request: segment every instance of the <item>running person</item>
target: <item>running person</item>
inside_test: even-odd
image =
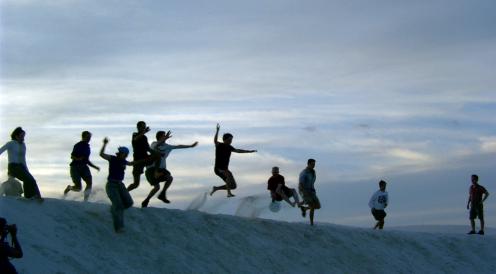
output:
[[[211,195],[218,190],[227,190],[227,197],[234,197],[231,191],[232,189],[236,189],[237,186],[234,178],[232,172],[228,169],[231,153],[231,152],[242,153],[253,153],[258,151],[256,150],[249,150],[237,149],[232,146],[231,145],[233,139],[233,135],[229,133],[225,133],[223,136],[223,142],[218,142],[218,134],[221,125],[217,124],[216,131],[214,138],[214,142],[216,147],[216,154],[214,170],[215,174],[221,178],[225,183],[225,185],[219,186],[214,186],[209,194]]]
[[[92,163],[89,158],[91,152],[89,143],[91,139],[92,135],[89,131],[82,131],[82,140],[74,145],[71,155],[72,161],[70,165],[70,173],[74,186],[68,185],[64,191],[65,196],[70,190],[77,192],[81,191],[82,186],[81,179],[85,180],[86,186],[84,193],[84,201],[87,201],[91,192],[92,186],[92,176],[89,167],[91,167],[100,172],[100,168]]]
[[[153,187],[149,194],[146,198],[142,203],[142,207],[147,207],[150,200],[158,191],[160,189],[159,182],[165,182],[164,186],[162,190],[158,196],[158,200],[159,199],[165,203],[170,203],[166,196],[166,192],[173,180],[171,173],[167,169],[166,160],[172,150],[177,149],[191,148],[196,146],[198,143],[197,141],[190,145],[171,145],[166,143],[167,139],[171,138],[172,136],[170,131],[167,132],[163,131],[158,131],[156,135],[157,141],[153,142],[151,146],[152,151],[153,151],[160,155],[160,158],[155,162],[147,166],[145,176],[149,182]]]
[[[283,176],[279,174],[279,167],[272,167],[272,175],[269,179],[267,188],[271,193],[272,202],[276,201],[280,201],[284,200],[293,207],[297,204],[301,206],[297,192],[294,188],[288,188],[285,184],[285,180]],[[293,197],[295,201],[293,202],[288,198]]]
[[[151,150],[146,135],[146,133],[150,131],[150,129],[143,120],[137,123],[137,132],[133,133],[132,137],[133,157],[134,161],[138,161],[150,158],[150,155],[147,153]],[[133,166],[133,183],[128,186],[126,190],[131,191],[139,186],[141,174],[143,174],[146,165],[146,161],[144,161],[139,164]]]
[[[467,234],[475,234],[475,218],[479,218],[480,222],[480,231],[476,234],[484,235],[484,227],[485,225],[483,207],[483,202],[489,197],[489,192],[482,186],[478,184],[478,176],[474,174],[471,176],[471,180],[472,184],[469,189],[469,196],[467,204],[467,209],[470,209],[470,215],[469,217],[471,225],[471,231]]]
[[[389,201],[388,197],[388,193],[386,191],[386,187],[387,183],[382,180],[379,183],[379,187],[380,189],[375,192],[372,196],[369,201],[369,205],[371,212],[373,216],[377,222],[373,229],[383,229],[384,225],[384,220],[387,214],[384,210],[387,206]]]
[[[0,154],[7,150],[8,152],[8,175],[12,177],[16,178],[23,182],[24,193],[24,197],[29,199],[31,198],[43,201],[36,181],[29,171],[27,167],[26,160],[26,146],[24,141],[26,132],[21,127],[17,127],[11,134],[11,141],[7,142],[5,145],[0,148]]]
[[[315,191],[314,184],[316,180],[316,174],[314,169],[316,161],[313,159],[308,159],[307,163],[307,167],[300,173],[299,180],[299,190],[301,195],[304,202],[308,206],[299,206],[302,212],[302,216],[305,217],[306,215],[306,211],[310,209],[310,223],[313,227],[314,221],[314,211],[321,208],[320,202],[317,196]]]

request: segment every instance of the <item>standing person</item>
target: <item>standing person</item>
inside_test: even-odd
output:
[[[0,231],[1,235],[0,244],[0,273],[5,274],[16,274],[17,272],[14,266],[10,263],[9,258],[23,258],[23,252],[19,242],[17,238],[17,228],[15,224],[7,225],[6,219],[0,217]],[[9,233],[11,234],[12,246],[9,245],[5,240]]]
[[[369,205],[371,212],[373,216],[377,222],[373,229],[383,229],[384,224],[384,220],[387,214],[384,210],[387,206],[389,201],[388,197],[388,193],[385,191],[387,183],[382,179],[379,183],[379,187],[380,189],[375,192],[372,196],[369,201]]]
[[[216,154],[214,170],[215,174],[221,178],[225,183],[225,185],[219,186],[214,186],[209,194],[211,195],[218,190],[227,190],[227,197],[234,197],[231,191],[232,189],[236,189],[237,186],[234,178],[232,172],[228,169],[231,153],[231,152],[242,153],[253,153],[258,151],[256,150],[249,150],[237,149],[232,146],[231,145],[233,139],[233,135],[229,133],[225,133],[223,136],[223,142],[218,142],[218,134],[221,125],[217,124],[216,131],[214,138],[214,142],[216,147]]]
[[[138,161],[148,159],[149,155],[150,148],[146,134],[150,129],[143,120],[137,123],[137,132],[134,132],[132,136],[133,158],[134,161]],[[133,183],[128,186],[126,190],[131,191],[139,186],[141,174],[144,174],[144,169],[146,165],[146,161],[144,161],[139,164],[133,166]]]
[[[128,162],[126,159],[130,151],[125,147],[119,147],[116,156],[105,154],[105,148],[109,141],[107,138],[104,138],[102,147],[100,152],[100,156],[109,162],[109,171],[108,180],[106,186],[106,192],[112,203],[111,210],[114,228],[117,233],[123,232],[124,224],[124,210],[132,206],[133,205],[133,201],[123,182],[126,166],[129,166],[140,163],[136,162]]]
[[[20,127],[16,127],[11,134],[11,141],[7,142],[4,146],[0,148],[0,155],[6,150],[8,151],[8,175],[12,177],[16,178],[23,182],[24,193],[24,197],[29,199],[31,198],[43,201],[37,184],[35,179],[30,173],[27,167],[26,160],[26,146],[24,142],[26,132]]]
[[[469,215],[471,226],[471,231],[468,232],[468,234],[475,234],[475,218],[479,218],[480,222],[480,231],[476,234],[484,235],[484,221],[483,202],[489,197],[489,192],[483,186],[478,184],[478,179],[479,181],[478,175],[473,174],[471,177],[472,184],[469,189],[469,196],[467,204],[467,209],[470,209],[470,217]]]
[[[299,180],[299,190],[305,204],[307,204],[307,207],[303,206],[299,206],[302,212],[302,216],[305,217],[306,215],[306,211],[310,209],[310,223],[313,227],[314,221],[314,211],[321,208],[320,202],[317,196],[315,191],[314,184],[316,180],[316,174],[314,169],[316,162],[314,159],[308,159],[307,163],[307,167],[300,173]]]
[[[84,201],[87,201],[91,193],[92,185],[92,176],[89,168],[90,166],[100,172],[100,168],[92,163],[89,158],[91,152],[89,143],[91,139],[92,135],[89,131],[82,131],[82,140],[74,145],[71,155],[72,161],[70,165],[70,173],[74,186],[68,185],[64,191],[65,196],[70,190],[77,192],[81,191],[82,186],[81,179],[85,181],[86,185],[84,192]]]
[[[276,166],[272,168],[272,175],[269,179],[267,188],[271,193],[272,202],[276,201],[280,201],[284,200],[294,208],[297,203],[300,207],[303,203],[300,203],[298,195],[294,188],[290,188],[285,185],[285,180],[283,176],[279,174],[279,167]],[[293,202],[288,198],[293,197],[295,201]]]
[[[190,145],[171,145],[166,143],[166,140],[172,137],[171,132],[158,131],[156,135],[157,141],[153,142],[151,146],[151,149],[158,154],[160,154],[160,159],[148,166],[145,175],[149,182],[153,187],[149,194],[146,198],[142,203],[142,207],[147,207],[150,199],[157,193],[160,187],[159,184],[161,182],[165,182],[164,186],[157,198],[161,200],[165,203],[170,203],[166,196],[166,192],[173,180],[171,173],[167,169],[166,160],[172,150],[176,149],[191,148],[196,146],[198,143],[197,141]]]

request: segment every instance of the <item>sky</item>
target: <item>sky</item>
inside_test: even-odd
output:
[[[46,197],[59,197],[69,182],[70,151],[84,129],[93,132],[91,160],[103,170],[93,173],[95,187],[104,187],[108,164],[97,155],[105,135],[111,140],[106,153],[114,153],[118,146],[128,146],[137,121],[144,120],[152,128],[147,138],[153,142],[156,130],[172,130],[171,144],[189,144],[199,140],[199,147],[171,152],[167,165],[175,179],[168,195],[173,202],[170,208],[183,208],[200,193],[222,183],[213,173],[215,125],[221,123],[220,133],[231,132],[234,136],[233,147],[258,150],[257,154],[233,154],[230,167],[238,182],[237,196],[267,195],[266,184],[272,166],[279,166],[289,186],[296,187],[298,174],[305,167],[307,158],[316,158],[316,189],[324,207],[319,213],[322,221],[363,226],[372,223],[367,204],[380,179],[388,180],[390,222],[399,225],[426,223],[463,224],[468,222],[465,208],[471,174],[478,174],[490,193],[495,189],[496,101],[494,66],[496,62],[496,3],[489,1],[259,1],[58,1],[3,0],[0,4],[0,140],[7,142],[13,129],[20,125],[27,131],[28,165]],[[496,227],[496,200],[491,196],[486,204],[487,223]],[[143,176],[140,188],[132,192],[138,205],[150,188]],[[0,157],[0,180],[7,180],[7,156]],[[127,169],[125,184],[131,183],[131,169]],[[150,206],[164,206],[155,200]]]

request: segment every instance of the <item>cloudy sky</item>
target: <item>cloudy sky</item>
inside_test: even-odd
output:
[[[265,194],[265,185],[272,166],[279,166],[289,185],[295,186],[298,174],[310,157],[317,159],[317,190],[324,207],[318,215],[324,221],[364,226],[372,222],[366,205],[380,178],[387,180],[391,197],[390,222],[396,224],[443,223],[467,224],[466,200],[470,174],[479,173],[482,185],[496,193],[496,173],[493,169],[496,159],[496,81],[494,66],[496,62],[496,3],[491,1],[265,1],[51,1],[5,0],[0,2],[0,141],[7,142],[14,127],[23,126],[27,132],[28,165],[46,197],[59,197],[70,180],[68,167],[72,147],[80,138],[81,130],[93,132],[91,161],[103,168],[100,173],[94,172],[95,187],[104,187],[108,164],[97,156],[104,136],[110,137],[109,154],[120,145],[128,146],[137,121],[145,120],[153,130],[147,137],[152,141],[157,130],[173,130],[172,144],[201,143],[196,148],[171,152],[167,164],[176,179],[169,192],[173,208],[184,208],[193,197],[221,182],[213,173],[214,146],[212,141],[216,123],[221,123],[221,133],[232,132],[236,148],[258,149],[259,153],[232,155],[231,166],[239,185],[237,196]],[[496,226],[496,197],[487,201],[488,224]],[[131,194],[140,202],[151,187],[142,179],[142,186]],[[6,177],[7,156],[0,156],[2,182]],[[126,184],[132,181],[130,168],[127,173]]]

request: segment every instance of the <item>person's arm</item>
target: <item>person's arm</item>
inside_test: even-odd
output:
[[[107,137],[106,136],[103,140],[103,145],[100,151],[100,156],[104,159],[108,161],[110,161],[111,157],[112,156],[104,153],[106,152],[104,152],[107,145],[109,141]]]
[[[481,202],[483,203],[488,197],[489,196],[489,192],[487,190],[484,194],[484,196]]]
[[[468,198],[467,206],[466,206],[468,210],[470,207],[470,205],[469,207],[471,200],[471,196],[470,194]]]
[[[197,146],[198,142],[194,142],[193,144],[189,145],[177,145],[173,146],[175,150],[176,149],[191,148]]]
[[[373,209],[374,207],[374,202],[376,198],[376,193],[374,193],[371,197],[368,204],[370,209]]]
[[[11,141],[8,142],[3,146],[0,148],[0,155],[10,147]]]
[[[12,227],[9,231],[11,235],[13,247],[11,248],[10,249],[8,253],[8,257],[17,258],[22,258],[23,256],[23,252],[20,244],[17,238],[17,227],[14,225],[12,225]]]
[[[219,142],[218,141],[218,135],[220,127],[221,126],[217,123],[215,136],[214,137],[214,144],[217,146]]]
[[[89,166],[97,170],[98,171],[100,171],[100,168],[92,163],[92,162],[88,160],[88,166]]]
[[[240,153],[254,153],[258,151],[256,150],[252,150],[236,149],[236,147],[233,151],[233,152]]]

